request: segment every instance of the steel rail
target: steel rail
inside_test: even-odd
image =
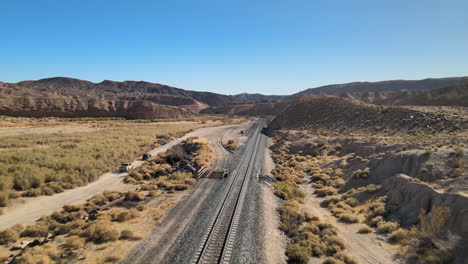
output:
[[[253,156],[256,152],[260,136],[260,132],[256,131],[258,133],[247,142],[247,147],[230,186],[227,192],[222,204],[219,208],[213,222],[208,230],[202,238],[202,243],[192,263],[224,263],[229,262],[238,222],[245,192],[246,181],[254,161]],[[255,123],[255,130],[261,128],[260,123]]]

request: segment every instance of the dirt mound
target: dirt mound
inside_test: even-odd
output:
[[[379,106],[365,103],[355,100],[346,99],[332,96],[305,96],[296,100],[276,117],[269,125],[269,130],[288,129],[307,129],[311,130],[324,129],[338,133],[355,131],[380,132],[396,133],[446,131],[452,131],[462,129],[467,127],[467,122],[461,117],[455,117],[434,113],[425,113],[408,109],[396,107]]]

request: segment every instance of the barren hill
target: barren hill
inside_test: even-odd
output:
[[[364,131],[375,132],[379,131],[398,132],[425,131],[425,132],[446,130],[451,131],[467,127],[467,121],[459,118],[454,118],[435,113],[424,113],[404,108],[396,107],[379,106],[365,103],[355,100],[342,98],[331,96],[304,96],[294,101],[271,122],[269,126],[270,130],[281,129],[324,129],[336,132],[357,131]]]
[[[311,88],[292,95],[292,97],[298,97],[309,94],[327,94],[365,92],[389,92],[402,91],[425,90],[429,90],[439,88],[456,83],[464,79],[468,79],[468,77],[453,77],[449,78],[431,78],[420,80],[394,80],[375,82],[356,82],[341,84],[335,84],[323,86],[315,88]]]
[[[236,104],[220,107],[212,107],[202,110],[201,113],[214,114],[244,115],[247,116],[262,116],[277,115],[282,111],[289,105],[290,101],[285,99],[284,101],[280,101],[264,102],[256,103]]]
[[[419,105],[426,106],[430,105],[445,106],[468,106],[468,78],[459,82],[440,88],[429,90],[408,91],[392,92],[374,92],[352,93],[340,93],[335,95],[340,97],[357,99],[362,101],[376,104],[397,105]]]
[[[193,113],[188,110],[171,106],[166,106],[147,101],[108,100],[96,98],[89,99],[69,96],[48,96],[43,97],[37,96],[10,96],[8,97],[0,97],[0,114],[12,116],[35,117],[45,117],[49,116],[58,117],[122,117],[130,119],[177,119],[190,117]]]

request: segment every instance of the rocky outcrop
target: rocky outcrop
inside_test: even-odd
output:
[[[437,208],[441,208],[448,209],[441,220],[444,221],[444,230],[440,230],[442,234],[449,232],[458,236],[461,240],[458,244],[456,257],[464,260],[468,255],[466,251],[468,243],[468,212],[467,207],[468,203],[468,199],[465,195],[453,193],[442,193],[437,191],[427,184],[416,182],[410,176],[399,174],[387,179],[382,185],[382,190],[389,198],[387,205],[392,215],[398,217],[401,223],[408,226],[419,221],[418,216],[421,211],[426,212],[420,216],[426,218],[436,217],[432,212]]]
[[[16,97],[0,98],[0,115],[36,117],[52,116],[55,117],[122,117],[130,119],[177,119],[190,117],[192,114],[190,111],[174,107],[161,105],[148,101],[105,100],[103,99],[89,99],[74,97],[65,97]]]

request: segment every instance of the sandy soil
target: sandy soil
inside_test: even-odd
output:
[[[88,132],[97,131],[103,128],[93,127],[89,124],[69,124],[65,125],[48,126],[40,127],[18,127],[20,128],[3,127],[0,125],[0,137],[9,136],[15,136],[29,134],[42,134],[65,133]]]
[[[264,258],[267,263],[286,263],[287,259],[284,253],[286,248],[287,240],[286,236],[279,230],[279,216],[276,210],[280,204],[279,198],[275,196],[272,188],[265,184],[263,184],[261,188],[261,193],[263,213],[264,243]],[[275,168],[275,164],[271,157],[271,151],[268,149],[271,144],[271,139],[268,139],[267,146],[264,152],[264,158],[262,170],[262,175],[271,176],[271,170]]]
[[[336,218],[325,208],[321,208],[320,204],[323,199],[316,197],[313,193],[313,188],[309,185],[303,185],[302,188],[307,194],[304,204],[302,205],[304,209],[318,216],[323,220],[334,225],[337,228],[338,236],[344,239],[348,247],[345,252],[353,256],[361,263],[375,264],[382,263],[382,264],[399,263],[394,257],[397,252],[397,248],[387,243],[386,243],[384,238],[374,233],[366,234],[361,234],[357,233],[359,228],[366,224],[349,224],[338,222]],[[314,257],[310,263],[322,263],[323,259],[315,258]]]
[[[16,224],[30,224],[42,216],[48,215],[68,204],[82,203],[87,199],[105,190],[120,190],[125,191],[136,187],[125,184],[121,181],[127,173],[109,172],[100,176],[98,180],[85,186],[66,191],[61,193],[50,196],[44,196],[29,198],[21,198],[17,199],[10,205],[4,209],[4,214],[0,216],[0,230],[8,228]],[[245,124],[237,124],[215,127],[210,127],[198,129],[188,134],[165,145],[150,151],[152,155],[165,151],[189,137],[195,136],[207,138],[214,149],[215,153],[219,153],[226,150],[217,145],[218,139],[231,130],[233,134],[247,125]],[[142,166],[143,161],[137,160],[132,163],[134,167]]]

